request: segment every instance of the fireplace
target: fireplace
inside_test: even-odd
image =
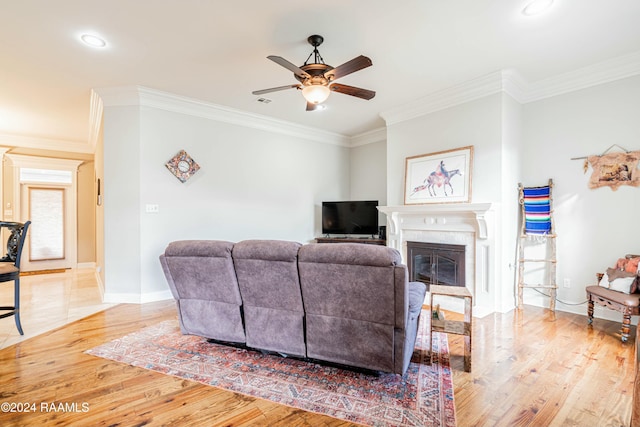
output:
[[[387,245],[401,251],[403,263],[410,269],[413,262],[409,245],[413,243],[449,245],[464,249],[459,255],[456,272],[447,274],[456,276],[458,286],[464,286],[473,294],[474,315],[481,315],[493,312],[497,309],[508,311],[512,306],[512,295],[500,287],[502,270],[500,263],[502,253],[496,237],[496,213],[491,203],[453,203],[449,204],[437,204],[390,206],[381,206],[377,208],[387,216]],[[432,261],[427,259],[429,255],[417,260],[423,263],[417,267],[430,274]],[[438,261],[438,272],[454,264],[448,259],[442,263]],[[433,283],[445,280],[429,277],[421,280]],[[456,305],[458,298],[450,304],[453,311],[460,311]]]
[[[407,251],[407,262],[410,280],[423,282],[428,286],[432,284],[452,286],[465,286],[465,246],[461,245],[423,242],[407,241],[406,245]]]

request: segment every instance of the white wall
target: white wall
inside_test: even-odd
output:
[[[141,295],[141,267],[140,262],[141,244],[139,207],[140,191],[140,166],[141,160],[139,143],[140,135],[139,107],[127,106],[104,108],[103,162],[104,184],[104,211],[104,302],[134,302],[136,299],[128,300],[130,295]]]
[[[321,201],[329,199],[348,199],[350,191],[349,148],[301,139],[296,137],[148,107],[107,106],[105,110],[104,130],[105,172],[105,217],[106,299],[141,301],[170,297],[158,258],[170,241],[188,239],[217,239],[235,241],[246,239],[281,239],[308,242],[320,234]],[[183,185],[163,165],[181,149],[186,150],[202,168]],[[146,204],[159,204],[159,214],[144,213]],[[130,129],[123,136],[122,128]]]
[[[558,250],[557,276],[559,284],[558,299],[571,303],[582,303],[587,299],[583,288],[594,283],[596,273],[614,265],[616,260],[626,253],[640,253],[640,226],[637,219],[640,206],[640,188],[624,186],[614,191],[607,187],[591,190],[587,185],[592,169],[585,174],[583,168],[583,160],[571,160],[571,158],[600,154],[615,143],[631,151],[640,150],[640,77],[637,76],[524,105],[524,139],[522,173],[524,182],[543,182],[551,176],[555,181],[554,200]],[[586,314],[586,305],[566,305],[559,303],[557,309]],[[610,310],[598,309],[597,315],[619,320],[621,315]],[[541,304],[540,298],[533,294],[527,294],[526,303]],[[570,279],[571,288],[563,288],[564,278]]]
[[[501,257],[496,278],[500,278],[501,283],[497,284],[498,290],[496,294],[496,307],[501,311],[506,311],[512,308],[515,303],[516,257],[515,249],[519,233],[518,226],[518,214],[520,207],[518,200],[519,194],[517,184],[522,181],[521,170],[523,139],[523,106],[507,94],[502,94],[502,122],[501,185],[501,202],[497,214],[497,223],[502,225],[497,231],[497,241],[501,242],[500,251],[497,255]]]
[[[522,106],[503,91],[475,100],[392,124],[388,129],[388,200],[390,205],[400,205],[404,204],[403,195],[405,161],[407,157],[453,149],[466,146],[474,146],[473,171],[471,179],[472,193],[471,202],[492,202],[492,213],[496,226],[488,231],[496,243],[490,248],[488,270],[488,287],[483,295],[476,295],[478,301],[482,300],[483,309],[506,311],[514,306],[515,241],[517,232],[519,161],[522,142]]]
[[[386,140],[350,148],[350,200],[378,200],[380,205],[383,206],[387,204],[387,179]],[[379,216],[379,225],[386,225],[386,217],[382,212]]]
[[[518,115],[512,104],[507,105],[502,92],[475,100],[392,124],[388,127],[387,160],[387,185],[389,205],[404,205],[405,161],[407,157],[443,151],[468,146],[474,146],[471,182],[471,203],[492,202],[492,210],[488,215],[490,224],[499,224],[506,227],[515,227],[511,222],[516,220],[502,214],[504,145],[517,144],[517,134],[511,130],[505,135],[503,128],[504,115]],[[502,249],[505,245],[502,241],[505,235],[501,230],[492,225],[489,231],[493,244],[488,255],[486,275],[487,279],[486,288],[481,291],[476,289],[476,305],[482,305],[481,311],[505,310],[513,305],[513,285],[505,283],[502,279],[503,270],[508,269],[504,262]]]
[[[473,145],[474,151],[472,186],[472,202],[496,201],[496,189],[500,186],[501,137],[502,108],[501,95],[498,94],[391,125],[388,129],[387,158],[387,200],[389,205],[403,205],[405,159],[409,157]]]

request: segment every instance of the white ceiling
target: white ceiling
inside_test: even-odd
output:
[[[542,16],[526,17],[520,13],[526,0],[452,0],[352,1],[326,0],[319,2],[236,0],[100,0],[1,0],[0,5],[0,134],[87,143],[89,135],[89,108],[91,89],[138,85],[352,137],[385,126],[379,114],[429,94],[502,69],[515,69],[526,81],[535,82],[640,50],[640,0],[555,0],[554,7]],[[372,58],[373,66],[345,77],[339,82],[377,91],[376,97],[368,101],[332,92],[325,111],[307,112],[300,91],[288,90],[264,95],[273,101],[268,104],[259,103],[252,90],[297,83],[290,72],[265,58],[275,54],[301,66],[313,48],[305,41],[310,34],[320,34],[326,39],[319,49],[326,63],[337,66],[361,54]],[[108,47],[94,50],[78,42],[82,33],[95,33],[107,39]]]

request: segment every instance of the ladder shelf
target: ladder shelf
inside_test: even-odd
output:
[[[550,298],[549,307],[551,311],[555,311],[555,306],[557,290],[556,271],[557,262],[556,255],[556,237],[553,215],[553,200],[552,196],[553,182],[550,178],[548,185],[541,187],[525,187],[520,183],[518,184],[519,192],[519,203],[521,207],[521,221],[517,251],[518,276],[517,285],[517,307],[522,310],[524,289],[544,289],[550,291],[548,297]],[[549,279],[548,283],[534,284],[525,284],[526,265],[531,263],[546,264]],[[525,244],[527,240],[534,238],[545,245],[544,258],[537,257],[531,258],[525,256]]]

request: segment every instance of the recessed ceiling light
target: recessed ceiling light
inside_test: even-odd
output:
[[[82,42],[89,46],[98,48],[102,48],[106,46],[106,41],[99,37],[95,35],[88,34],[84,34],[79,38],[83,41]]]
[[[532,0],[523,8],[522,13],[527,16],[533,16],[542,13],[550,8],[553,4],[553,0]]]

